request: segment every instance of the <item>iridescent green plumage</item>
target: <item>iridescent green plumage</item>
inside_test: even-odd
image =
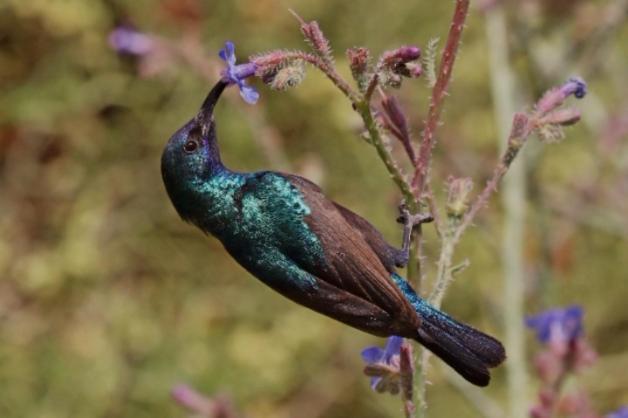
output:
[[[488,369],[504,360],[504,349],[497,340],[455,320],[427,304],[394,269],[405,260],[403,252],[386,243],[381,235],[368,221],[325,197],[319,187],[298,176],[267,171],[252,173],[237,173],[226,168],[220,160],[212,112],[214,105],[226,84],[220,81],[210,93],[198,115],[173,135],[166,146],[162,159],[162,173],[168,194],[181,217],[218,238],[230,254],[246,269],[266,284],[296,302],[361,330],[380,336],[398,335],[419,341],[448,363],[473,384],[486,385],[490,378]]]

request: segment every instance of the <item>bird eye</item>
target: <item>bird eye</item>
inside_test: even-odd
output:
[[[184,145],[183,148],[186,153],[192,153],[196,151],[198,147],[198,142],[195,140],[189,139],[191,140],[187,140]]]

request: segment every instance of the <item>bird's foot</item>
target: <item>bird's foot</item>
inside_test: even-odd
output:
[[[423,213],[411,214],[405,203],[403,203],[398,206],[399,211],[399,215],[397,219],[397,222],[404,225],[404,228],[408,228],[412,229],[417,226],[426,223],[432,222],[434,219],[431,213]]]
[[[404,225],[402,247],[399,251],[395,261],[395,266],[402,268],[406,266],[409,260],[409,255],[411,236],[414,228],[424,223],[432,222],[434,219],[432,215],[428,213],[423,213],[411,214],[406,205],[403,202],[399,207],[399,216],[396,221]]]

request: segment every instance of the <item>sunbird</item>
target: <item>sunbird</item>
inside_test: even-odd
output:
[[[300,176],[271,171],[243,173],[230,170],[221,162],[213,110],[228,81],[220,80],[209,93],[196,116],[174,133],[166,144],[161,161],[162,176],[168,195],[181,218],[220,240],[226,250],[239,264],[264,283],[291,300],[315,311],[370,334],[385,337],[394,335],[416,340],[439,357],[471,383],[485,387],[490,381],[489,369],[503,363],[506,351],[498,340],[456,320],[428,304],[395,269],[407,265],[411,231],[416,224],[427,221],[429,217],[404,213],[404,241],[401,250],[387,243],[380,232],[364,218],[326,197],[317,185]]]

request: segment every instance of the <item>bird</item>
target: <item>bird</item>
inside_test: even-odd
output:
[[[389,244],[378,230],[364,218],[326,197],[321,188],[303,177],[274,171],[238,172],[230,170],[222,162],[217,140],[214,107],[229,82],[221,79],[210,91],[197,114],[171,136],[164,148],[161,163],[162,178],[169,198],[181,218],[218,239],[230,255],[245,269],[275,291],[297,303],[352,327],[379,337],[398,336],[415,340],[439,357],[469,382],[479,386],[488,386],[490,379],[489,369],[503,363],[506,351],[498,340],[441,312],[418,295],[409,282],[396,272],[396,268],[407,265],[411,231],[416,225],[430,220],[429,215],[411,215],[403,210],[404,233],[402,249]]]

